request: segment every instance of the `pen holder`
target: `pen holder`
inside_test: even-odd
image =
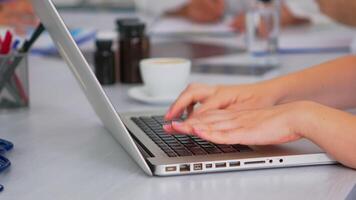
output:
[[[4,55],[0,56],[0,111],[17,109],[20,108],[25,108],[29,106],[29,89],[28,66],[28,61],[27,54],[13,53],[15,54]]]

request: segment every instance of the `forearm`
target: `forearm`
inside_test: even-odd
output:
[[[356,2],[352,0],[318,0],[319,6],[322,12],[337,21],[344,24],[352,26],[356,26],[356,21],[355,19],[356,15],[355,11],[356,7]]]
[[[315,101],[333,107],[345,109],[348,108],[352,108],[356,106],[356,56],[349,56],[340,58],[305,70],[271,80],[263,83],[269,85],[268,87],[275,91],[277,104],[285,103],[294,101],[305,100]]]
[[[157,0],[134,0],[135,3],[137,8],[142,11],[146,13],[156,15],[158,16],[170,11],[175,10],[180,8],[188,2],[187,0],[163,0],[165,1]]]
[[[356,116],[350,114],[345,112],[327,107],[319,104],[307,102],[308,103],[303,103],[303,108],[300,109],[300,119],[296,121],[297,132],[301,134],[304,137],[312,141],[326,151],[331,156],[343,164],[356,169]]]

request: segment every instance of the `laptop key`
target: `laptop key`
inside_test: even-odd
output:
[[[199,145],[203,148],[216,148],[214,145],[210,144],[205,144],[203,145]]]
[[[177,135],[173,135],[177,138],[185,139],[189,139],[191,138],[186,135],[179,134],[175,134]]]
[[[189,149],[194,155],[206,155],[207,154],[203,149],[199,147],[197,147]]]
[[[248,152],[253,150],[249,147],[245,145],[241,145],[237,144],[236,145],[232,145],[232,147],[233,147],[239,151],[242,152]]]
[[[239,151],[231,147],[225,147],[223,148],[219,148],[225,153],[230,153],[237,152]]]
[[[174,149],[184,149],[184,146],[180,144],[169,144],[170,147]]]
[[[180,156],[189,156],[194,155],[190,152],[185,150],[176,150],[176,153]]]
[[[189,148],[199,147],[199,145],[192,143],[188,144],[184,144],[184,147],[185,145],[188,149]]]
[[[177,154],[173,152],[164,152],[170,157],[177,157]]]
[[[162,127],[162,124],[167,123],[162,116],[156,116],[152,117],[131,118],[169,157],[181,156],[202,155],[211,154],[228,153],[237,152],[252,151],[248,146],[240,145],[226,145],[214,144],[204,140],[196,136],[182,135],[180,134],[170,135],[165,132]]]
[[[205,151],[210,154],[218,154],[223,152],[216,148],[204,148]]]

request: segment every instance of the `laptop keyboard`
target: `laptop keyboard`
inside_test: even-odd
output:
[[[163,116],[154,116],[152,117],[144,117],[132,118],[132,121],[144,131],[169,157],[190,156],[194,155],[198,155],[217,154],[226,153],[243,152],[252,151],[252,149],[247,146],[241,145],[227,145],[215,144],[204,140],[200,138],[195,136],[185,135],[169,135],[164,131],[162,127],[165,122]]]

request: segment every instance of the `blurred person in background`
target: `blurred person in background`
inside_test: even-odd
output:
[[[138,9],[139,10],[156,16],[167,15],[181,16],[198,23],[211,23],[219,21],[227,14],[232,14],[236,16],[231,25],[235,29],[239,31],[244,31],[245,23],[244,14],[252,0],[127,0],[123,1],[117,0],[112,0],[111,3],[123,3],[129,1],[133,1]],[[8,1],[0,1],[0,24],[14,27],[17,32],[24,32],[25,26],[34,26],[37,22],[33,15],[33,11],[29,0],[24,0]],[[318,18],[322,18],[317,6],[313,0],[286,0],[282,2],[281,11],[281,22],[282,26],[307,24]],[[83,2],[78,0],[54,0],[54,4],[77,4]],[[105,2],[101,0],[88,0],[84,2],[94,3],[98,5]]]
[[[26,29],[29,27],[35,26],[38,22],[34,14],[31,4],[29,0],[12,0],[6,1],[0,1],[0,25],[5,26],[11,27],[12,28],[19,34],[24,34],[26,33]]]
[[[213,23],[219,21],[227,14],[234,15],[236,16],[231,25],[235,29],[239,31],[244,31],[245,23],[245,13],[252,1],[250,0],[134,0],[138,9],[144,12],[159,16],[164,14],[184,17],[192,21],[199,23]],[[317,5],[314,0],[284,0],[281,5],[281,24],[282,26],[307,24],[313,22],[328,21],[326,17],[321,14]]]

